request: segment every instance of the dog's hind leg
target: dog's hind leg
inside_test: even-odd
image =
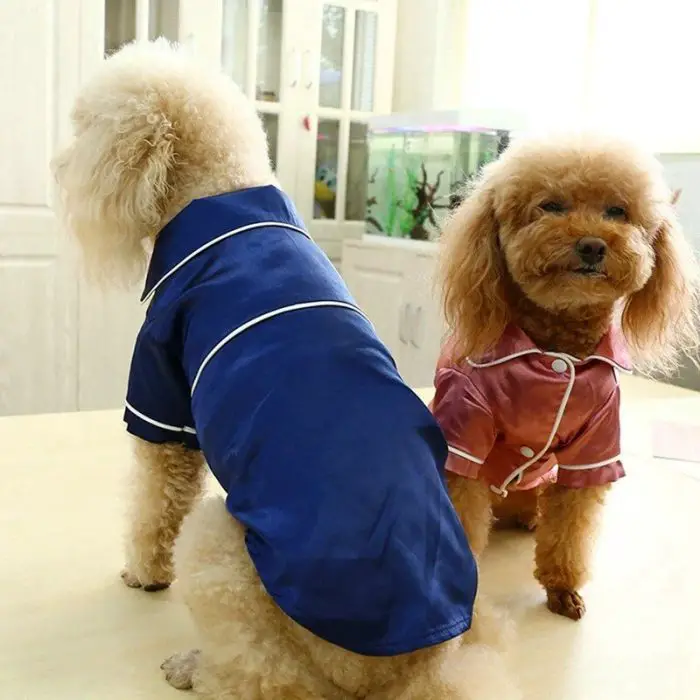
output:
[[[547,592],[547,605],[552,612],[577,620],[585,614],[585,605],[579,590],[588,578],[595,535],[600,514],[609,485],[575,489],[554,485],[545,488],[540,498],[540,518],[536,535],[536,568],[535,575]]]
[[[246,549],[244,528],[227,512],[223,498],[211,497],[198,504],[185,522],[175,547],[175,566],[179,589],[189,609],[198,632],[200,651],[175,655],[164,663],[163,668],[170,683],[183,689],[192,686],[199,696],[212,700],[309,700],[313,698],[328,700],[348,700],[349,696],[320,672],[293,631],[295,624],[277,607],[263,587]]]
[[[127,544],[127,565],[121,576],[129,587],[142,587],[149,592],[169,587],[174,578],[172,558],[173,546],[185,516],[189,513],[202,491],[206,472],[202,453],[177,444],[152,444],[137,439],[135,446],[135,480],[131,508],[130,527]]]
[[[502,652],[487,645],[467,642],[466,638],[452,641],[445,653],[427,653],[422,661],[396,683],[368,696],[366,700],[520,700],[522,696],[519,690],[512,680]]]

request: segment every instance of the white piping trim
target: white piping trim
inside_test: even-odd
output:
[[[203,360],[196,374],[192,384],[191,393],[193,395],[203,371],[209,362],[222,347],[235,338],[251,328],[265,321],[283,314],[295,311],[317,308],[331,307],[344,308],[356,312],[369,322],[366,316],[360,309],[353,305],[345,302],[335,301],[316,301],[295,304],[279,308],[256,317],[246,322],[232,331],[216,344]]]
[[[516,479],[521,478],[524,471],[535,463],[545,455],[550,448],[565,412],[566,407],[574,386],[576,374],[574,363],[566,354],[540,351],[543,355],[560,359],[566,362],[571,374],[565,393],[559,408],[551,431],[545,446],[536,454],[530,459],[511,473],[502,484],[500,488],[501,493],[505,492],[509,484]]]
[[[484,460],[478,458],[465,451],[459,449],[448,444],[448,451],[453,454],[461,458],[475,463],[480,465],[484,465]]]
[[[532,348],[505,356],[486,363],[477,363],[467,358],[468,364],[475,368],[486,368],[496,366],[517,358],[531,354],[535,354],[558,358],[566,362],[571,374],[566,390],[558,411],[551,431],[545,447],[526,462],[511,473],[499,488],[491,485],[492,491],[505,497],[507,493],[507,487],[512,481],[521,482],[525,470],[531,466],[544,456],[551,446],[562,419],[575,382],[575,364],[593,360],[600,360],[618,370],[631,375],[634,371],[627,368],[607,357],[599,355],[593,355],[580,359],[566,353],[545,352],[536,348]],[[596,464],[566,467],[559,465],[560,468],[571,470],[580,470],[591,469],[606,465],[618,460],[620,455],[612,459]]]
[[[275,227],[284,228],[295,231],[312,240],[309,234],[303,229],[290,224],[279,222],[257,222],[227,232],[208,242],[189,254],[178,263],[165,274],[159,280],[144,297],[140,303],[145,304],[154,294],[159,287],[171,276],[198,255],[204,251],[230,237],[256,228]]]
[[[555,353],[545,352],[535,348],[532,348],[505,356],[486,363],[477,363],[468,358],[467,359],[468,364],[475,368],[486,368],[496,366],[519,357],[534,354],[551,356],[555,356],[561,359],[568,360],[572,363],[583,363],[592,360],[600,360],[625,373],[632,374],[634,371],[626,367],[605,356],[597,355],[591,355],[585,358],[581,359],[566,353]]]
[[[479,368],[486,368],[496,366],[516,358],[532,354],[544,354],[541,350],[533,348],[522,351],[506,356],[502,357],[490,362],[484,363],[477,363],[468,358],[467,361],[472,367]]]
[[[562,469],[575,471],[578,470],[584,470],[593,469],[608,465],[620,460],[621,456],[620,453],[614,457],[595,463],[580,465],[571,465],[567,466],[559,464],[559,468]]]
[[[125,404],[126,409],[140,419],[150,424],[163,429],[175,432],[184,432],[189,434],[196,435],[196,429],[187,426],[179,427],[160,422],[147,416],[134,408],[128,401]]]
[[[570,359],[572,362],[577,363],[581,362],[583,361],[579,358],[568,353],[560,353],[561,356]]]
[[[586,360],[596,359],[604,362],[608,364],[622,372],[628,374],[633,374],[633,370],[626,367],[618,363],[611,359],[604,356],[596,355],[592,355],[588,357],[587,356]]]

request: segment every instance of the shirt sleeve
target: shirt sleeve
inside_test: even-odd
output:
[[[432,406],[433,413],[444,434],[448,445],[449,453],[446,469],[465,476],[475,477],[494,446],[496,434],[493,416],[485,401],[468,376],[454,369],[438,369],[435,382],[436,391]]]
[[[142,330],[137,340],[131,362],[124,418],[129,433],[148,442],[159,444],[176,442],[192,449],[200,449],[191,412],[190,393],[184,370],[168,351],[165,345],[155,340]]]
[[[556,453],[558,465],[558,483],[569,488],[582,488],[610,483],[624,476],[624,471],[621,459],[620,422],[620,392],[617,384],[605,403],[590,419],[579,435]]]

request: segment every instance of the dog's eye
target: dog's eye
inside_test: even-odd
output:
[[[566,208],[561,202],[553,201],[546,201],[540,205],[540,209],[548,213],[561,214],[566,212]]]
[[[627,218],[627,214],[626,210],[622,207],[618,206],[608,207],[605,211],[605,217],[611,219],[619,220]]]

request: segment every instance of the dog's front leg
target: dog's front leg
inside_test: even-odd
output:
[[[127,543],[127,565],[121,577],[129,587],[143,587],[147,592],[167,588],[173,580],[172,548],[184,518],[189,513],[202,491],[205,477],[204,458],[201,452],[189,449],[179,444],[152,444],[136,439],[135,446],[134,492],[132,496],[130,526]]]
[[[588,578],[593,547],[599,517],[609,485],[575,489],[552,485],[545,489],[540,497],[540,517],[536,534],[536,577],[546,590],[548,607],[553,612],[578,621],[585,613],[585,605],[579,590]]]
[[[491,492],[486,484],[478,480],[466,478],[448,471],[446,475],[446,481],[451,500],[465,531],[473,555],[478,561],[487,545],[493,520]]]

